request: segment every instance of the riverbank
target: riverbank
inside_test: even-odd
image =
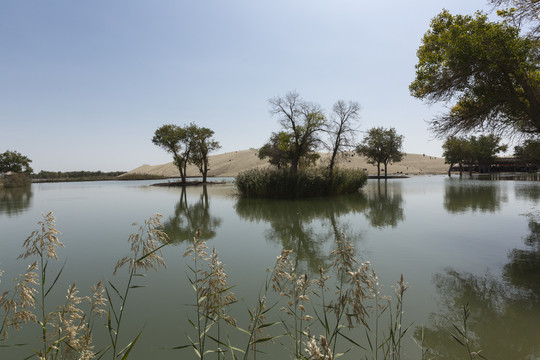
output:
[[[213,177],[234,177],[239,173],[245,170],[253,168],[268,167],[268,160],[259,160],[257,149],[249,149],[210,156],[209,159],[210,168],[208,176]],[[437,175],[446,174],[448,169],[448,165],[444,163],[444,158],[436,157],[423,154],[406,154],[401,162],[388,165],[388,175],[410,176],[421,175]],[[168,178],[179,177],[179,171],[172,162],[159,165],[143,165],[124,174],[120,178],[137,174],[156,175]],[[377,167],[368,163],[366,158],[358,155],[354,152],[350,152],[339,162],[338,166],[345,168],[356,168],[365,169],[370,176],[377,176]],[[200,176],[198,169],[193,166],[188,166],[187,171],[187,175],[193,177]],[[328,162],[328,154],[321,154],[321,158],[320,163]],[[384,175],[383,169],[381,167],[381,175]]]

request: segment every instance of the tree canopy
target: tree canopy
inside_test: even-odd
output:
[[[452,136],[446,139],[443,145],[445,162],[450,165],[448,172],[449,177],[452,168],[454,164],[459,164],[460,168],[460,176],[463,172],[463,163],[467,164],[471,173],[473,166],[477,166],[480,172],[490,172],[490,165],[494,163],[499,152],[503,152],[507,150],[507,145],[501,143],[501,138],[493,134],[483,135],[477,136],[471,136],[467,138]]]
[[[214,131],[208,128],[195,126],[192,130],[193,141],[193,148],[189,160],[189,162],[195,165],[199,170],[203,178],[203,183],[206,183],[209,166],[208,168],[209,163],[208,154],[221,148],[221,145],[214,138],[213,140]]]
[[[515,146],[514,151],[514,156],[520,159],[524,162],[529,164],[533,164],[540,167],[540,140],[526,139],[522,145]]]
[[[490,22],[486,15],[478,12],[473,16],[453,15],[445,10],[432,20],[430,28],[423,37],[422,44],[417,52],[416,79],[409,85],[412,96],[432,103],[437,102],[453,103],[448,113],[441,115],[430,122],[431,131],[438,137],[488,130],[498,134],[540,134],[540,76],[539,61],[540,57],[538,44],[529,37],[520,35],[520,29],[505,22]]]
[[[525,27],[529,27],[529,35],[537,39],[540,34],[540,1],[536,0],[491,0],[492,4],[497,7],[504,6],[511,6],[497,11],[498,15],[499,15],[511,22],[516,26],[521,28]]]
[[[369,163],[377,166],[378,177],[380,177],[380,167],[381,163],[384,164],[385,172],[385,179],[387,176],[387,166],[389,162],[398,162],[402,160],[403,156],[402,147],[404,136],[402,135],[398,135],[394,128],[386,129],[381,127],[370,128],[362,141],[357,147],[357,153],[366,157]]]
[[[289,159],[291,172],[295,174],[299,166],[303,163],[310,163],[318,158],[316,151],[322,142],[319,134],[326,128],[327,120],[319,105],[303,100],[298,93],[292,91],[283,96],[274,97],[269,100],[271,114],[278,117],[279,121],[283,128],[282,134],[278,137],[279,142],[277,148],[284,152]],[[284,143],[282,140],[288,140]],[[274,145],[269,144],[271,148]],[[281,136],[284,134],[288,136]]]
[[[180,126],[172,124],[164,125],[157,129],[152,140],[154,144],[163,148],[168,152],[172,154],[174,163],[178,168],[180,173],[181,181],[186,183],[187,169],[187,165],[191,163],[197,166],[203,177],[203,182],[206,182],[208,167],[208,154],[220,148],[219,143],[213,139],[213,131],[204,127],[199,127],[193,123],[188,125]]]
[[[259,149],[259,159],[268,158],[270,163],[280,169],[289,166],[292,172],[296,173],[297,169],[313,165],[319,159],[319,155],[316,151],[323,146],[330,151],[330,160],[328,166],[331,175],[341,153],[354,147],[355,134],[359,115],[360,107],[359,102],[339,100],[333,105],[332,112],[328,118],[320,106],[315,103],[303,100],[297,92],[290,92],[282,97],[278,96],[269,100],[271,114],[278,117],[282,127],[281,131],[272,133],[268,142]]]
[[[445,159],[445,163],[449,164],[448,175],[449,177],[451,174],[451,170],[454,165],[457,164],[459,165],[460,173],[461,176],[463,172],[463,164],[467,159],[471,158],[471,150],[470,143],[467,139],[459,137],[453,136],[449,136],[445,141],[442,146],[443,150],[443,156]]]
[[[24,173],[31,174],[33,171],[29,164],[33,161],[16,151],[8,150],[1,154],[0,155],[0,173],[6,173],[10,172],[17,173]]]

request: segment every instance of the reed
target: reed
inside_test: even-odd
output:
[[[331,175],[326,168],[311,168],[299,170],[297,173],[293,173],[288,170],[282,170],[270,168],[255,168],[243,172],[237,175],[235,179],[235,186],[240,195],[246,197],[271,198],[300,198],[349,194],[358,192],[367,182],[367,175],[364,171],[357,169],[335,169]]]
[[[411,326],[404,327],[405,297],[408,286],[402,274],[394,286],[393,297],[385,296],[376,274],[370,262],[358,263],[354,247],[343,234],[331,255],[331,264],[326,268],[320,267],[317,275],[299,272],[294,252],[283,249],[273,267],[267,270],[266,279],[254,305],[240,310],[249,313],[249,321],[245,326],[237,323],[232,314],[238,313],[238,302],[229,284],[224,264],[220,261],[216,248],[209,255],[207,246],[198,229],[184,256],[191,258],[188,278],[194,292],[194,316],[187,319],[196,335],[187,335],[188,343],[174,349],[191,349],[197,358],[236,359],[256,359],[265,350],[262,345],[271,344],[270,352],[279,342],[293,359],[334,360],[353,350],[355,356],[366,359],[397,360],[404,358],[401,344]],[[39,223],[39,227],[23,242],[24,251],[19,258],[35,258],[27,270],[14,280],[14,290],[4,291],[0,297],[0,308],[2,319],[0,326],[0,349],[21,344],[7,344],[9,332],[29,323],[37,325],[40,331],[40,343],[27,358],[52,359],[100,359],[107,355],[114,359],[128,359],[143,331],[127,343],[122,343],[121,330],[131,292],[142,287],[139,280],[148,271],[166,267],[160,250],[168,244],[168,237],[162,230],[160,215],[154,215],[142,225],[134,224],[137,230],[128,237],[131,254],[119,260],[114,269],[114,274],[123,269],[127,269],[127,281],[121,286],[109,281],[104,285],[100,282],[92,288],[90,296],[81,296],[75,283],[69,286],[65,302],[49,313],[48,299],[62,273],[64,265],[54,275],[49,274],[49,261],[58,261],[57,249],[64,246],[59,239],[53,213],[47,213]],[[464,305],[461,325],[453,325],[452,337],[464,348],[468,359],[485,358],[481,352],[474,349],[467,323],[470,313],[469,307]],[[96,350],[92,341],[96,320],[105,316],[110,345]],[[244,335],[235,343],[230,340],[232,333]],[[428,356],[428,349],[424,348],[422,334],[422,360]]]

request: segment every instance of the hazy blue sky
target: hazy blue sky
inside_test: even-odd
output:
[[[431,19],[445,7],[453,13],[470,14],[479,9],[490,11],[486,0],[413,0],[408,1],[320,0],[82,0],[1,0],[0,8],[0,151],[16,150],[29,157],[36,172],[43,170],[130,170],[143,164],[161,164],[171,161],[171,156],[150,142],[154,132],[161,125],[171,123],[182,125],[191,122],[211,128],[222,147],[219,153],[260,147],[280,125],[269,115],[268,99],[295,89],[304,99],[319,103],[328,111],[337,99],[358,101],[362,105],[360,130],[365,131],[374,126],[394,127],[405,136],[405,152],[441,156],[441,141],[433,140],[425,122],[444,108],[425,104],[409,95],[408,86],[413,79],[416,51]]]

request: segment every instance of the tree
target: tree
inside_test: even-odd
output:
[[[194,130],[196,126],[192,124],[182,127],[172,124],[162,126],[156,130],[152,141],[154,144],[163,148],[168,152],[173,154],[173,159],[174,163],[178,168],[180,173],[181,181],[186,183],[186,170],[194,144]]]
[[[208,154],[213,151],[217,150],[221,148],[220,143],[213,139],[214,131],[205,127],[198,127],[192,124],[191,132],[192,130],[193,143],[192,150],[189,158],[189,162],[195,165],[199,170],[203,178],[203,183],[206,183],[208,170]]]
[[[517,26],[521,28],[524,24],[530,24],[530,35],[537,38],[540,34],[540,2],[537,0],[491,0],[491,3],[495,6],[509,5],[511,7],[497,11],[497,14],[510,21]]]
[[[385,179],[387,176],[387,166],[389,162],[399,162],[403,159],[402,146],[404,135],[397,135],[395,128],[385,129],[381,127],[369,129],[361,144],[357,146],[357,153],[364,156],[368,159],[368,163],[377,166],[377,174],[380,179],[380,167],[381,163],[384,164],[385,172]]]
[[[275,166],[279,169],[290,165],[290,158],[291,154],[288,150],[292,147],[290,145],[291,139],[291,135],[283,131],[281,131],[277,133],[272,133],[270,140],[259,149],[258,156],[260,160],[267,158],[270,164]]]
[[[455,101],[449,112],[434,119],[430,122],[431,131],[438,137],[485,130],[500,134],[520,135],[540,133],[540,76],[538,44],[530,38],[521,36],[519,28],[512,26],[507,23],[490,22],[485,14],[478,13],[474,16],[452,15],[445,10],[432,20],[430,30],[423,36],[422,43],[417,52],[416,78],[409,86],[412,96],[433,103]]]
[[[16,151],[8,150],[0,155],[0,173],[6,173],[10,172],[17,173],[22,173],[31,174],[33,171],[29,164],[33,161]]]
[[[514,156],[518,158],[527,164],[533,164],[540,167],[540,140],[526,139],[523,144],[515,147],[514,152]]]
[[[476,161],[478,165],[479,172],[490,172],[490,165],[494,163],[496,159],[496,155],[500,152],[505,152],[507,149],[507,145],[500,144],[501,138],[492,134],[487,135],[480,135],[479,137],[471,136],[470,140],[470,145]]]
[[[330,136],[330,143],[328,147],[331,151],[331,155],[329,167],[330,174],[332,174],[338,155],[344,151],[349,150],[354,147],[355,134],[357,130],[355,126],[359,118],[360,104],[357,102],[350,101],[346,103],[344,100],[339,100],[334,104],[332,109],[333,113],[328,124],[328,132]]]
[[[290,168],[292,173],[296,175],[299,164],[303,163],[311,163],[312,160],[318,156],[315,153],[321,142],[319,134],[326,126],[326,119],[319,105],[302,100],[297,92],[289,92],[283,97],[275,97],[269,100],[271,114],[278,117],[285,133],[289,134],[291,138],[289,146],[286,150],[290,155]]]
[[[451,176],[451,170],[454,164],[458,164],[460,171],[460,176],[464,175],[463,174],[463,164],[465,160],[470,158],[470,154],[471,150],[469,141],[467,139],[454,136],[451,136],[446,139],[442,146],[443,150],[443,156],[445,159],[445,163],[450,164],[448,171],[448,176]]]

